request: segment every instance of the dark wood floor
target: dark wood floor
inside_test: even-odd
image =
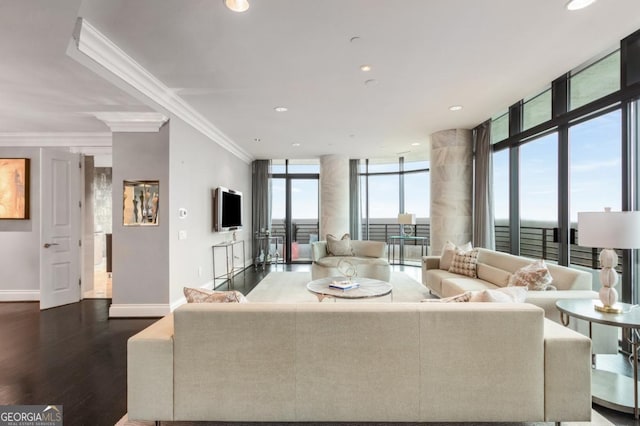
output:
[[[64,425],[114,425],[126,412],[126,343],[128,338],[149,325],[157,319],[108,319],[109,299],[88,299],[81,302],[40,312],[38,303],[0,303],[0,405],[28,405],[63,404]],[[234,288],[246,294],[269,272],[250,268],[236,276]],[[640,425],[632,416],[611,411],[594,405],[595,409],[617,425]],[[309,265],[278,266],[278,270],[309,270]],[[217,289],[227,289],[225,284]]]

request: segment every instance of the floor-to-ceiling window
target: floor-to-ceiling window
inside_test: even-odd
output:
[[[419,265],[423,252],[429,244],[429,205],[430,201],[429,162],[422,159],[395,158],[391,159],[361,160],[360,171],[360,201],[362,216],[362,239],[384,241],[392,244],[391,249],[398,254],[396,260],[402,258],[405,264]],[[415,214],[416,224],[405,229],[398,224],[398,213],[406,213]],[[389,237],[405,235],[405,232],[420,239],[393,240]]]
[[[577,233],[577,213],[583,211],[600,211],[609,206],[615,211],[638,209],[640,179],[637,172],[639,162],[637,129],[639,125],[638,100],[640,93],[640,62],[635,60],[640,52],[640,30],[620,42],[620,49],[613,49],[559,77],[535,95],[518,101],[509,106],[507,112],[494,115],[491,125],[491,141],[493,145],[493,179],[496,249],[544,259],[579,268],[596,269],[599,248],[581,247]],[[625,301],[638,303],[638,291],[632,291],[634,276],[640,276],[636,252],[624,251],[623,261],[619,268],[622,273],[621,292]]]
[[[319,160],[273,160],[271,176],[272,181],[271,210],[271,235],[280,237],[277,243],[281,245],[276,249],[272,243],[271,251],[289,263],[294,262],[311,262],[311,243],[318,240],[319,194],[318,184],[319,178]]]

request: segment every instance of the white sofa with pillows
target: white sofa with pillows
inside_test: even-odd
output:
[[[355,266],[358,277],[371,278],[389,282],[390,278],[390,266],[386,254],[387,246],[384,242],[360,240],[351,240],[348,234],[343,235],[340,240],[328,233],[326,241],[312,242],[312,267],[311,271],[313,280],[329,277],[336,277],[344,275],[339,268],[340,261],[346,260]]]
[[[591,359],[589,338],[544,318],[542,309],[529,304],[467,303],[313,303],[287,304],[251,303],[188,303],[129,339],[127,352],[128,402],[128,420],[251,422],[454,422],[586,421],[591,417]]]
[[[587,272],[509,254],[481,248],[472,249],[469,243],[459,248],[448,242],[443,249],[441,256],[424,256],[422,263],[422,283],[436,296],[446,298],[469,292],[473,293],[484,291],[485,302],[503,297],[494,291],[511,285],[527,287],[526,302],[544,308],[546,318],[561,323],[560,314],[555,304],[558,299],[580,298],[597,299],[599,294],[592,290],[592,275]],[[593,324],[593,345],[595,353],[616,353],[618,348],[616,329],[609,326]],[[586,335],[590,334],[588,323],[580,320],[571,319],[570,327]]]

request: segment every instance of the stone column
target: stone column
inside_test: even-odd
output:
[[[448,239],[458,246],[472,240],[472,195],[473,169],[472,134],[471,130],[454,129],[437,132],[431,135],[430,172],[431,197],[430,204],[430,232],[431,254],[440,255],[443,246]]]
[[[323,240],[326,239],[326,234],[332,234],[339,238],[345,233],[349,233],[349,158],[341,155],[325,155],[320,158],[320,221],[319,238]]]

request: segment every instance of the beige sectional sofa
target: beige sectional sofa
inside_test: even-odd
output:
[[[362,277],[378,279],[387,282],[390,280],[390,267],[386,253],[387,245],[383,242],[359,240],[350,240],[353,256],[333,256],[328,253],[326,240],[312,243],[312,280],[328,277],[343,276],[338,270],[338,264],[342,259],[346,259],[353,263],[357,270],[357,276]]]
[[[422,283],[434,294],[440,297],[448,297],[469,291],[475,291],[487,289],[494,289],[507,286],[511,274],[535,260],[482,248],[478,248],[477,278],[472,278],[440,269],[440,256],[424,256],[422,263]],[[545,317],[560,323],[560,313],[557,309],[555,304],[558,299],[579,298],[598,299],[598,293],[592,290],[592,275],[584,271],[548,263],[547,266],[553,279],[552,284],[558,291],[528,291],[526,301],[544,309]],[[609,326],[593,324],[593,344],[595,353],[616,353],[618,348],[617,341],[617,330]],[[572,319],[570,327],[588,336],[589,331],[588,322]]]
[[[128,340],[128,414],[130,420],[203,421],[269,421],[273,422],[340,421],[349,422],[580,421],[589,420],[591,413],[591,346],[588,338],[544,318],[544,310],[529,304],[464,303],[399,303],[249,304],[186,304]]]

